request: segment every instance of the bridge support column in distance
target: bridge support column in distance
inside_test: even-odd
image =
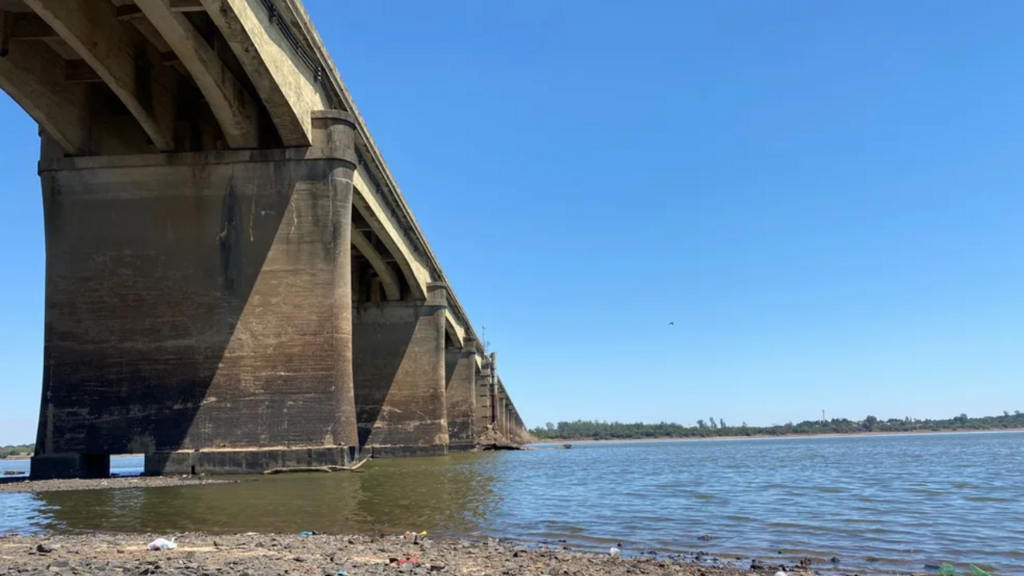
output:
[[[493,414],[493,395],[490,364],[485,358],[480,372],[476,377],[476,409],[475,432],[477,439],[486,433],[488,429],[492,427],[494,423]]]
[[[450,348],[446,350],[446,404],[449,432],[450,450],[469,450],[476,446],[476,397],[477,393],[476,340],[466,337],[463,348]]]
[[[43,393],[32,477],[47,478],[106,475],[111,454],[144,452],[146,472],[154,474],[259,472],[271,466],[350,463],[358,444],[352,383],[350,238],[354,157],[354,118],[338,111],[314,114],[314,145],[310,148],[44,159],[40,162],[45,218],[47,259]]]
[[[498,397],[496,426],[496,430],[504,437],[507,438],[507,418],[506,399],[503,391],[499,386]]]
[[[446,368],[445,341],[445,313],[447,309],[447,284],[433,283],[428,285],[426,302],[394,301],[356,304],[353,319],[354,346],[353,350],[354,384],[360,445],[370,449],[378,457],[447,454],[449,439],[445,392]]]

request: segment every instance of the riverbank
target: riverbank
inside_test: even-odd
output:
[[[410,534],[403,536],[265,535],[251,534],[220,536],[193,533],[178,535],[176,550],[148,551],[147,546],[157,535],[92,534],[88,535],[0,537],[0,574],[40,575],[67,574],[144,574],[177,575],[215,573],[221,576],[279,574],[338,576],[425,575],[526,575],[619,576],[651,574],[670,576],[714,576],[773,575],[782,566],[754,562],[729,562],[706,556],[650,556],[637,551],[626,557],[579,552],[559,547],[531,548],[507,542],[446,540]],[[818,567],[812,564],[804,567],[784,566],[787,570],[811,576]]]
[[[926,430],[904,431],[864,432],[830,433],[804,434],[795,433],[789,434],[764,434],[745,436],[710,436],[696,437],[692,436],[676,437],[625,438],[573,439],[558,438],[538,440],[531,444],[577,444],[611,442],[655,442],[680,441],[733,440],[758,440],[788,438],[820,438],[843,437],[889,436],[934,435],[942,434],[946,435],[1009,432],[1023,432],[1024,428],[994,428],[977,430]]]
[[[115,477],[103,479],[32,480],[23,477],[14,476],[0,479],[0,494],[7,493],[32,493],[55,492],[83,490],[107,490],[141,488],[152,488],[178,486],[186,486],[225,483],[231,481],[201,477]]]

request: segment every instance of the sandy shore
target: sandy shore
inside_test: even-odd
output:
[[[104,479],[45,480],[31,481],[24,477],[13,476],[0,480],[0,493],[51,492],[60,491],[147,488],[198,485],[229,482],[228,481],[201,477],[115,477]]]
[[[145,548],[157,535],[91,535],[78,536],[0,537],[0,575],[66,575],[91,574],[257,576],[275,574],[330,576],[437,575],[518,576],[522,575],[581,576],[629,576],[647,574],[670,576],[707,576],[774,575],[780,565],[739,566],[706,556],[635,556],[623,557],[551,548],[533,548],[491,540],[483,542],[448,540],[412,535],[382,537],[317,535],[242,535],[216,536],[200,534],[179,534],[177,550],[149,551]],[[813,575],[817,566],[806,568],[785,566],[792,573]]]

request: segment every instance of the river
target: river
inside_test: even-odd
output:
[[[365,472],[262,477],[240,483],[186,487],[33,494],[0,494],[0,532],[82,531],[159,532],[201,531],[218,533],[316,530],[337,533],[426,530],[433,534],[476,537],[493,536],[531,542],[565,542],[568,546],[601,550],[620,542],[627,553],[703,551],[731,557],[839,559],[838,569],[879,572],[893,569],[918,571],[943,561],[969,562],[1005,573],[1024,573],[1024,432],[685,441],[581,443],[572,449],[454,455],[441,458],[378,460],[364,467]],[[141,459],[115,459],[114,467],[130,473],[141,467]]]

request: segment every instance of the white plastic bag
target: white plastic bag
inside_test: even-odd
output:
[[[167,540],[163,538],[158,538],[152,542],[148,544],[148,549],[152,551],[168,550],[172,550],[177,548],[177,544],[173,540]]]

